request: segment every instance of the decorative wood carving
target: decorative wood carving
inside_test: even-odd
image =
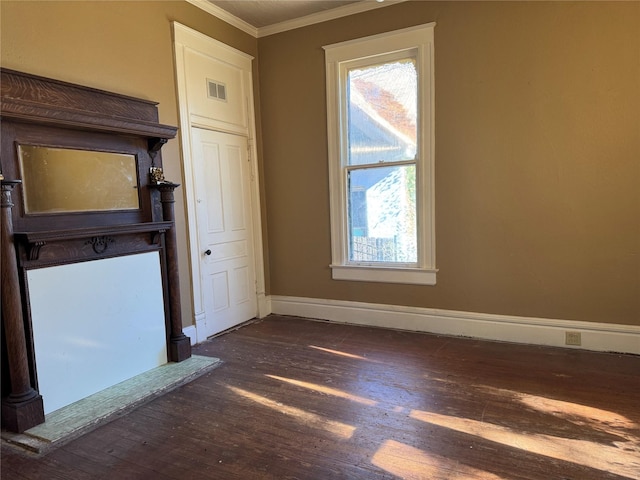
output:
[[[25,253],[22,257],[21,267],[32,267],[36,261],[38,266],[49,266],[67,263],[77,260],[95,259],[127,253],[141,253],[153,250],[159,250],[161,246],[159,236],[172,228],[172,222],[162,222],[96,227],[67,230],[54,230],[39,232],[14,232],[14,238]],[[139,234],[148,234],[148,240]]]
[[[157,155],[157,154],[167,141],[167,138],[152,138],[148,140],[148,152],[153,161]]]
[[[2,425],[18,433],[44,421],[42,398],[37,391],[37,367],[32,345],[30,310],[22,290],[28,269],[155,251],[160,253],[162,267],[168,353],[171,361],[180,361],[190,357],[190,343],[182,329],[173,205],[173,191],[178,185],[165,182],[162,172],[161,147],[176,134],[176,127],[158,124],[157,103],[0,68],[1,173],[6,178],[18,181],[2,181],[2,233],[1,237],[2,317],[5,345],[2,366]],[[21,173],[17,148],[20,144],[119,153],[135,156],[140,209],[40,214],[26,214],[22,189],[18,186]]]

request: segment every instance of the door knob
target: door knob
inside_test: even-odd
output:
[[[210,253],[212,253],[210,249],[208,249],[203,253],[208,256],[212,254]]]

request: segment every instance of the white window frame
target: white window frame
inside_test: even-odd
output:
[[[328,150],[329,172],[332,260],[331,267],[333,280],[345,280],[432,285],[436,285],[435,250],[435,190],[434,165],[435,141],[434,108],[435,104],[434,81],[434,22],[423,25],[325,46]],[[347,162],[346,81],[347,69],[359,65],[378,64],[386,55],[404,52],[415,58],[418,78],[418,141],[416,157],[416,202],[418,255],[417,264],[409,266],[379,262],[371,263],[350,262],[348,249],[347,202]]]

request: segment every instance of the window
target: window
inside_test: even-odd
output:
[[[332,251],[332,275],[334,279],[434,285],[436,280],[435,257],[434,206],[433,37],[434,23],[324,47],[326,64]]]

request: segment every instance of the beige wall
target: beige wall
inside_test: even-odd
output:
[[[640,325],[640,2],[545,2],[420,2],[401,4],[260,39],[259,47],[265,175],[271,270],[271,294],[417,306],[466,311]],[[436,108],[436,217],[438,284],[434,287],[332,281],[331,276],[323,45],[431,21],[438,22],[435,30]]]
[[[178,125],[170,23],[173,19],[255,56],[259,53],[258,128],[264,136],[263,177],[266,204],[267,293],[494,313],[640,325],[640,3],[482,2],[409,2],[256,40],[185,2],[16,2],[1,0],[1,66],[158,101],[161,123]],[[436,20],[436,201],[438,286],[432,287],[331,281],[323,45]],[[180,189],[177,202],[184,323],[190,325],[192,317],[183,197]],[[167,177],[181,182],[178,139],[162,149]]]
[[[171,21],[177,21],[256,57],[258,41],[186,2],[162,1],[48,1],[42,2],[1,0],[0,4],[1,38],[0,62],[3,67],[151,100],[158,103],[160,123],[179,126],[172,43]],[[184,208],[183,189],[178,188],[176,198],[176,204],[183,314],[183,323],[188,326],[193,322],[190,276]],[[166,178],[182,184],[179,142],[177,138],[166,144],[162,152]]]

